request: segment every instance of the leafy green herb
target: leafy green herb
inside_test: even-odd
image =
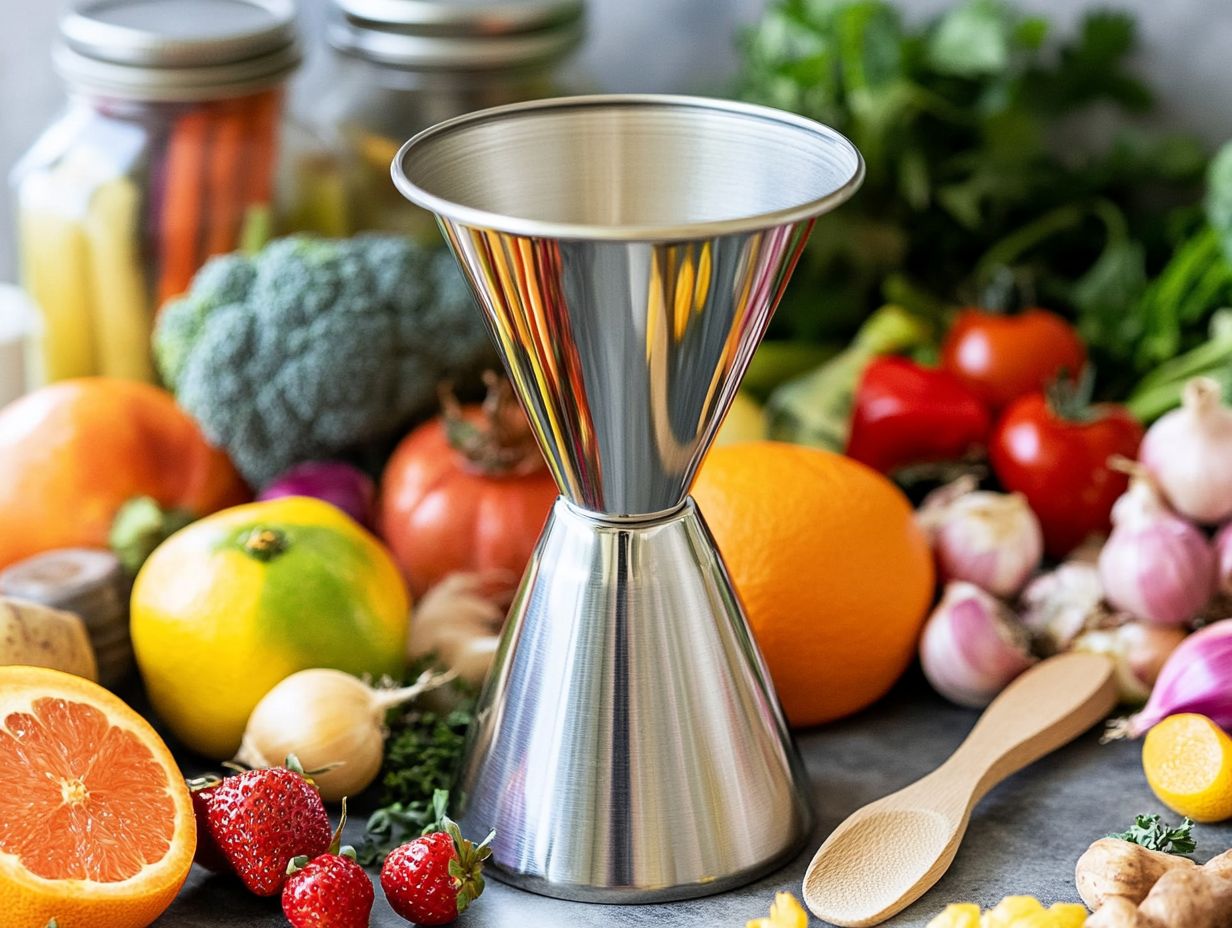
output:
[[[378,863],[393,848],[415,836],[431,831],[448,809],[449,791],[453,788],[462,756],[467,731],[474,717],[474,694],[461,683],[448,686],[448,694],[454,701],[453,708],[443,712],[412,710],[391,721],[381,776],[381,807],[371,815],[367,823],[367,834],[357,853],[360,863],[367,865]]]
[[[1108,393],[1111,371],[1125,370],[1126,383],[1145,373],[1172,343],[1183,350],[1202,338],[1211,307],[1198,308],[1218,281],[1186,282],[1177,295],[1165,289],[1140,308],[1149,281],[1192,229],[1169,222],[1175,204],[1192,204],[1206,164],[1206,152],[1188,137],[1134,134],[1128,127],[1114,130],[1110,141],[1079,145],[1072,131],[1094,108],[1133,117],[1152,107],[1151,92],[1128,67],[1135,45],[1135,21],[1123,12],[1091,11],[1072,38],[1047,44],[1048,22],[1021,14],[1003,0],[964,0],[924,25],[905,24],[890,0],[772,0],[760,23],[746,36],[740,91],[745,98],[802,113],[828,123],[850,136],[866,158],[866,183],[851,204],[820,220],[774,324],[774,336],[808,342],[849,336],[882,300],[886,282],[947,302],[1037,302],[1077,316]],[[1231,198],[1219,201],[1232,229]],[[1231,155],[1224,169],[1232,186]]]
[[[1108,836],[1140,845],[1150,850],[1179,855],[1192,853],[1197,846],[1190,833],[1194,824],[1187,816],[1178,827],[1172,828],[1163,824],[1158,815],[1138,815],[1133,826],[1128,831]]]

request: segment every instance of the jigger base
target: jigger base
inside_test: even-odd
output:
[[[470,737],[460,788],[462,825],[475,836],[497,829],[492,866],[496,878],[544,895],[591,902],[636,903],[684,899],[721,892],[766,874],[799,851],[812,823],[803,769],[775,698],[767,672],[709,533],[690,499],[672,514],[648,520],[606,521],[558,500],[519,590]]]

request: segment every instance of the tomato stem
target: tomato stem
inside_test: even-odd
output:
[[[515,399],[509,382],[494,372],[488,370],[484,375],[487,393],[482,406],[482,420],[479,424],[468,419],[449,384],[442,385],[439,392],[446,436],[452,448],[462,456],[468,469],[489,476],[525,475],[539,470],[545,466],[535,438],[525,415]]]
[[[1073,372],[1062,369],[1056,378],[1046,389],[1045,393],[1049,408],[1056,417],[1064,421],[1075,423],[1091,422],[1098,418],[1095,410],[1091,403],[1094,383],[1094,374],[1092,366],[1088,364],[1075,376]]]

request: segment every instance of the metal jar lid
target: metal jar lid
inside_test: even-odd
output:
[[[58,72],[72,85],[86,91],[121,98],[162,101],[190,101],[248,94],[278,83],[298,65],[301,56],[294,28],[295,12],[294,0],[76,0],[60,20],[60,40],[52,53]]]
[[[335,13],[328,27],[329,43],[340,51],[383,64],[412,70],[477,71],[520,67],[548,63],[562,58],[581,41],[584,0],[334,0]]]

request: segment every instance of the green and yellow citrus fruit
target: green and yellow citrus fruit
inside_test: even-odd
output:
[[[137,577],[132,596],[132,637],[138,663],[155,711],[188,747],[220,760],[236,753],[249,713],[264,694],[293,671],[328,666],[359,675],[399,674],[403,666],[410,603],[397,567],[383,545],[351,519],[327,503],[303,497],[288,497],[231,508],[192,524],[167,540],[152,554]]]

